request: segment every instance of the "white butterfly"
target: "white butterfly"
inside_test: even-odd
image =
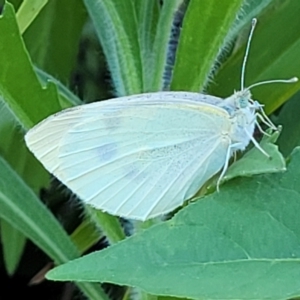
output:
[[[207,180],[222,169],[218,184],[226,172],[230,158],[236,151],[245,149],[251,140],[262,153],[267,154],[252,137],[257,115],[268,126],[275,130],[275,127],[263,112],[262,107],[257,101],[251,100],[250,88],[270,81],[261,82],[244,89],[244,72],[251,39],[256,20],[254,20],[250,34],[242,70],[242,89],[225,100],[212,96],[188,92],[156,92],[123,97],[80,106],[65,110],[47,118],[28,132],[25,137],[28,147],[46,168],[85,202],[111,214],[139,220],[146,220],[169,212],[181,205],[195,194]],[[295,82],[295,78],[288,80],[276,80],[271,82]]]

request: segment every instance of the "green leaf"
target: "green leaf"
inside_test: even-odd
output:
[[[214,0],[191,0],[184,18],[183,25],[180,36],[173,73],[173,78],[171,86],[171,90],[177,90],[198,91],[202,89],[215,62],[226,35],[235,18],[236,15],[243,1],[241,0],[228,0],[224,1]]]
[[[225,48],[227,47],[226,43],[231,43],[241,32],[244,27],[248,28],[252,18],[256,18],[263,11],[268,8],[269,4],[270,6],[274,0],[253,0],[249,1],[244,1],[242,6],[240,9],[233,26],[230,29],[226,37],[224,47]]]
[[[21,232],[31,240],[58,264],[66,262],[79,256],[79,252],[69,238],[66,233],[55,218],[45,206],[40,201],[33,192],[10,166],[6,163],[4,159],[0,157],[0,208],[0,217]],[[93,295],[92,299],[106,299],[105,295],[99,286],[87,283],[80,283],[79,286],[87,295]]]
[[[139,287],[149,293],[156,295],[165,295],[195,299],[263,299],[282,300],[300,295],[299,277],[300,273],[300,219],[298,215],[300,208],[300,187],[299,183],[300,173],[300,148],[293,155],[287,172],[280,174],[271,174],[233,180],[223,186],[221,192],[212,194],[184,208],[171,220],[155,226],[102,251],[91,254],[54,269],[47,274],[47,278],[56,280],[99,281]]]
[[[86,211],[89,216],[96,226],[100,228],[98,229],[102,231],[108,240],[110,244],[113,244],[125,239],[125,235],[121,225],[118,218],[109,214],[93,208],[89,206],[86,206]]]
[[[136,94],[142,91],[142,71],[139,45],[138,41],[137,18],[132,1],[106,0],[93,0],[95,1],[84,0],[85,5],[94,24],[96,31],[101,43],[110,70],[116,93],[119,97],[130,94]]]
[[[19,27],[21,34],[23,34],[33,21],[42,9],[48,2],[48,0],[24,0],[18,10],[17,14],[16,14],[18,22]]]
[[[0,199],[1,207],[0,216],[20,231],[29,238],[58,263],[66,262],[70,259],[78,256],[78,252],[58,222],[50,212],[40,201],[32,191],[22,180],[14,170],[7,164],[3,158],[0,158]]]
[[[43,9],[25,33],[24,38],[26,46],[34,64],[44,71],[55,76],[57,79],[66,84],[70,79],[78,54],[79,40],[82,34],[82,30],[87,18],[87,13],[82,1],[64,0],[51,0]]]
[[[85,218],[83,222],[79,225],[71,235],[71,238],[73,242],[77,247],[79,249],[80,253],[83,253],[89,249],[99,241],[103,236],[100,231],[92,221],[87,218]]]
[[[4,102],[0,98],[0,137],[1,135],[0,152],[1,154],[10,165],[37,194],[42,186],[46,186],[49,181],[49,175],[40,163],[34,157],[29,151],[25,145],[25,142],[23,136],[24,134],[17,122],[11,110],[10,111]]]
[[[170,41],[175,38],[172,35],[172,29],[175,29],[175,22],[176,18],[180,17],[180,12],[184,7],[186,1],[182,0],[174,0],[172,1],[165,1],[160,11],[159,17],[157,25],[155,37],[153,44],[149,51],[152,51],[151,55],[148,55],[148,66],[147,63],[144,67],[149,67],[149,70],[145,71],[150,75],[149,79],[151,83],[147,88],[147,91],[158,91],[163,89],[168,82],[164,82],[165,80],[169,81],[171,79],[165,78],[166,67],[168,67],[168,60],[170,56],[174,56],[174,53],[169,53],[172,51]],[[179,16],[175,15],[179,12]]]
[[[22,233],[18,230],[17,230],[8,223],[2,219],[0,220],[1,226],[0,225],[1,233],[1,240],[3,248],[3,257],[6,269],[8,274],[13,275],[18,265],[24,250],[26,239]]]
[[[39,78],[42,85],[43,86],[45,86],[49,81],[55,83],[57,87],[59,95],[59,101],[62,109],[67,108],[73,106],[82,104],[82,101],[73,93],[65,86],[58,80],[54,77],[40,69],[36,67],[34,67],[34,69]]]
[[[300,27],[299,13],[300,15],[300,6],[298,1],[274,1],[262,15],[258,17],[258,23],[254,33],[246,70],[246,86],[260,81],[272,79],[298,77],[300,76],[300,62],[298,58],[300,49],[300,38],[297,30],[291,30],[291,23],[294,29]],[[243,47],[239,47],[220,69],[214,80],[215,84],[210,86],[208,92],[211,94],[226,97],[232,94],[234,90],[240,89],[240,73],[236,70],[241,70],[241,66],[244,55],[244,47],[246,43],[246,39],[244,39]],[[272,84],[255,88],[252,91],[254,98],[265,104],[266,113],[272,112],[299,90],[300,86],[300,82],[291,84],[281,85]]]
[[[46,117],[51,113],[57,112],[60,108],[58,101],[56,88],[53,83],[49,83],[47,88],[42,88],[37,78],[18,30],[13,8],[11,4],[6,3],[3,14],[0,18],[0,63],[1,67],[0,78],[0,93],[3,99],[14,114],[16,118],[25,128],[30,128],[34,124]]]
[[[281,124],[283,128],[283,130],[278,140],[279,149],[283,154],[286,158],[290,154],[295,147],[300,145],[300,118],[299,120],[300,112],[300,107],[299,103],[300,99],[300,93],[298,92],[294,97],[285,104],[280,112],[276,123]]]
[[[138,0],[134,0],[135,8],[138,20],[138,29],[140,49],[141,55],[143,74],[143,92],[151,91],[151,85],[153,80],[152,76],[155,74],[153,66],[153,45],[155,36],[157,29],[157,24],[160,11],[160,6],[158,1],[148,0],[142,1]],[[166,1],[164,6],[176,3],[176,1]],[[166,28],[168,22],[165,19]],[[159,29],[162,30],[162,28]]]
[[[273,133],[270,137],[264,136],[260,144],[262,148],[270,157],[266,157],[260,150],[253,146],[251,150],[245,153],[241,159],[231,165],[224,177],[224,181],[227,181],[236,177],[243,176],[249,176],[261,174],[271,173],[282,172],[286,170],[285,161],[282,155],[279,151],[277,146],[274,144],[278,138],[280,131]]]
[[[123,230],[118,218],[114,216],[110,215],[87,205],[86,204],[85,209],[87,218],[80,224],[72,234],[71,237],[74,242],[81,253],[87,250],[103,237],[107,239],[110,244],[114,244],[122,240],[126,237]]]

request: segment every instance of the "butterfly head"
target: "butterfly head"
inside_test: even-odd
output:
[[[249,107],[249,104],[251,100],[251,93],[249,89],[245,89],[240,91],[235,92],[234,96],[235,98],[235,105],[237,109],[243,109]]]
[[[251,98],[251,94],[250,90],[246,89],[239,91],[235,91],[233,95],[225,99],[222,106],[221,107],[225,109],[229,112],[230,115],[235,112],[238,111],[253,107],[253,102],[254,102]],[[229,110],[230,107],[230,112]]]

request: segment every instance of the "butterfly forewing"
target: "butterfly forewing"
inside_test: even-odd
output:
[[[62,138],[68,130],[74,126],[98,116],[100,114],[111,114],[111,117],[117,117],[117,115],[129,106],[145,106],[161,104],[161,102],[173,104],[192,104],[204,102],[215,104],[221,103],[222,99],[197,93],[183,92],[160,92],[158,93],[139,94],[126,97],[122,97],[75,107],[63,111],[53,115],[44,120],[29,131],[25,137],[27,146],[42,163],[49,172],[53,173],[58,167],[58,151]]]
[[[118,106],[115,112],[111,108],[108,114],[106,108],[99,110],[97,116],[74,126],[67,131],[60,141],[58,152],[58,162],[59,168],[53,173],[83,200],[96,207],[113,214],[142,220],[166,213],[177,207],[194,194],[204,182],[222,168],[230,142],[223,139],[221,133],[229,131],[231,125],[226,111],[204,103],[196,103],[190,104],[183,100],[174,102],[153,102],[141,105],[129,105],[120,110]]]

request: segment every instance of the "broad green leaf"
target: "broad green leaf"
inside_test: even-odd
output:
[[[137,18],[132,1],[106,0],[93,0],[95,1],[84,0],[88,12],[93,22],[104,52],[111,74],[117,96],[122,96],[130,94],[136,94],[142,91],[142,72],[140,52],[138,41]]]
[[[214,0],[190,0],[184,19],[179,41],[173,73],[173,77],[171,89],[176,90],[180,90],[197,91],[201,90],[208,79],[208,76],[215,62],[226,35],[235,18],[236,15],[243,1],[241,0],[228,0],[224,1]]]
[[[53,83],[49,83],[46,88],[41,87],[27,53],[19,32],[15,17],[13,8],[11,4],[6,3],[3,14],[0,18],[0,63],[1,67],[0,78],[0,93],[3,99],[11,110],[22,126],[29,129],[34,124],[46,117],[51,113],[57,112],[60,108],[56,88]]]
[[[298,58],[300,50],[300,36],[297,30],[291,30],[291,23],[294,29],[300,27],[299,13],[300,15],[300,6],[298,1],[286,0],[288,1],[273,1],[258,19],[258,23],[254,33],[246,70],[246,86],[263,80],[299,77],[300,73],[300,62]],[[232,94],[234,90],[240,89],[240,71],[245,48],[240,46],[237,51],[230,57],[222,67],[214,79],[215,84],[212,84],[209,88],[209,94],[226,97]],[[252,89],[253,97],[266,105],[266,113],[272,112],[299,90],[300,86],[300,82],[291,84],[272,84],[255,88]],[[245,47],[246,38],[243,45]]]
[[[33,192],[10,166],[6,163],[4,159],[0,157],[0,208],[0,217],[18,230],[31,240],[58,264],[66,262],[79,256],[79,252],[69,238],[66,233],[55,218],[45,206],[40,201]],[[105,295],[99,286],[87,283],[80,283],[80,288],[88,295],[95,295],[90,299],[106,299]],[[100,298],[92,298],[97,296]]]
[[[48,0],[24,0],[18,10],[17,14],[16,14],[19,27],[21,34],[23,34],[33,21],[39,13],[48,2]]]
[[[300,93],[298,92],[295,96],[285,104],[280,112],[276,123],[282,125],[283,129],[282,133],[279,138],[278,141],[279,148],[285,157],[289,155],[295,147],[300,145],[300,117],[299,119],[300,113]]]
[[[24,236],[20,231],[16,229],[4,220],[0,218],[1,239],[3,251],[3,257],[6,269],[9,275],[13,275],[15,271],[18,266],[20,260],[25,246],[26,240]]]
[[[43,9],[25,33],[24,38],[26,46],[34,64],[44,71],[54,76],[64,84],[69,82],[77,58],[79,46],[79,40],[82,33],[83,26],[87,18],[87,14],[82,1],[64,0],[51,0]]]
[[[107,282],[138,287],[153,295],[164,295],[197,299],[263,299],[282,300],[300,295],[300,219],[298,215],[300,208],[300,187],[299,183],[300,173],[300,149],[296,149],[286,172],[281,174],[271,174],[233,180],[223,186],[221,192],[212,194],[184,208],[171,220],[155,226],[104,250],[97,252],[55,268],[47,274],[47,278],[57,280],[94,281]]]

